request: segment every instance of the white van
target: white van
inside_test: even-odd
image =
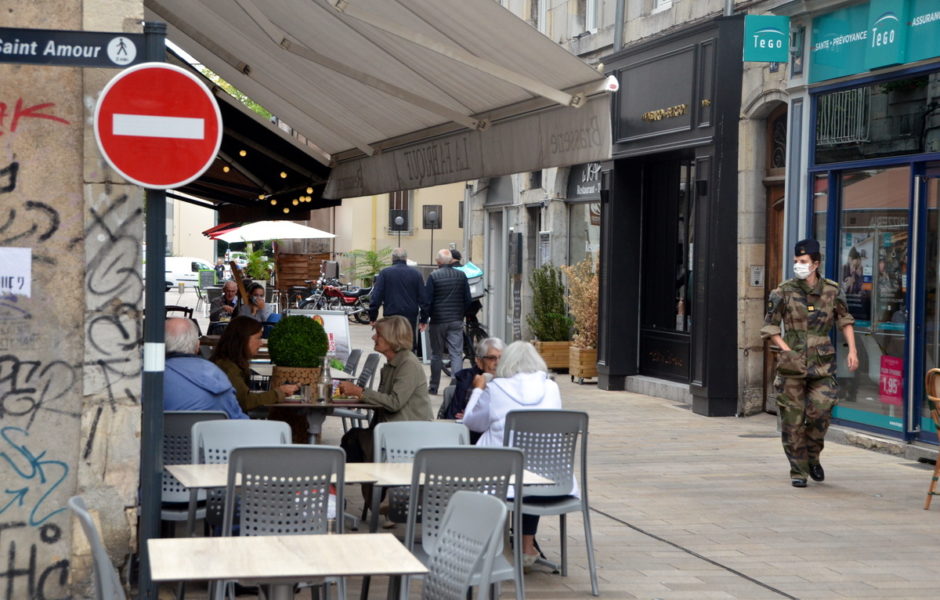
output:
[[[199,285],[199,270],[213,270],[213,266],[209,262],[202,259],[191,257],[165,257],[165,265],[166,281],[176,286],[182,283],[189,287],[193,287]]]

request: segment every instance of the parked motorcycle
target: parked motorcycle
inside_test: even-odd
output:
[[[369,301],[372,287],[363,288],[353,287],[344,288],[338,285],[323,285],[323,295],[326,300],[326,309],[346,312],[348,317],[361,324],[366,324],[370,323],[369,312]]]

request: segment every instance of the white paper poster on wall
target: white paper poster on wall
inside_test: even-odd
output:
[[[31,298],[31,248],[5,247],[0,247],[0,296],[9,295],[20,295]]]
[[[345,362],[349,355],[351,347],[348,315],[342,311],[324,311],[297,309],[290,309],[284,314],[307,316],[313,318],[318,316],[327,335],[329,345],[328,350],[328,355]]]

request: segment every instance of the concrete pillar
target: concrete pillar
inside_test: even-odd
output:
[[[91,562],[86,543],[65,505],[69,496],[83,494],[99,522],[112,557],[120,565],[131,549],[131,525],[135,520],[139,457],[142,284],[141,280],[142,194],[138,187],[121,184],[99,156],[90,124],[98,92],[116,70],[0,64],[0,219],[0,248],[29,249],[31,296],[0,296],[0,457],[0,477],[6,492],[0,500],[0,549],[5,557],[0,584],[13,597],[59,598],[87,594]],[[5,27],[139,32],[143,11],[141,0],[88,0],[68,3],[25,0],[0,0]]]

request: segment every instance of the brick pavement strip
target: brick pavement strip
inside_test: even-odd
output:
[[[869,598],[936,599],[936,560],[940,553],[940,505],[929,511],[921,510],[931,470],[908,459],[830,442],[822,456],[828,481],[800,490],[791,487],[773,416],[764,414],[746,418],[705,418],[671,401],[632,393],[601,391],[594,384],[574,385],[565,374],[557,376],[565,407],[590,413],[590,497],[601,597],[658,599]],[[590,598],[581,519],[575,514],[568,517],[569,576],[565,578],[537,569],[525,577],[529,599]],[[544,518],[537,537],[550,560],[558,557],[558,519]],[[370,349],[370,327],[350,324],[354,347]],[[338,419],[327,419],[323,441],[336,444],[342,432]],[[386,581],[374,581],[374,597],[384,596]],[[356,514],[358,494],[349,490],[350,513]],[[512,584],[502,585],[501,598],[513,598]],[[350,581],[349,597],[359,592],[357,580]],[[412,598],[418,597],[420,585],[412,586]]]

